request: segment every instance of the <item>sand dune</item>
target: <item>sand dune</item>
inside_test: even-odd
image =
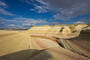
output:
[[[90,45],[90,31],[89,29],[83,30],[82,31],[82,26],[80,30],[78,30],[74,33],[71,32],[74,30],[71,30],[67,27],[63,28],[66,29],[61,32],[60,31],[61,27],[59,26],[49,27],[51,26],[44,26],[43,28],[41,27],[34,27],[29,30],[25,31],[12,31],[0,30],[0,60],[89,60],[90,58],[90,51],[89,53],[90,49],[89,47]],[[85,24],[84,27],[86,26]]]

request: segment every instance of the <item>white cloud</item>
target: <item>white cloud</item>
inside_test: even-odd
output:
[[[35,11],[39,13],[47,13],[48,12],[48,8],[45,6],[33,5],[35,6],[32,11]]]
[[[34,19],[30,18],[18,17],[20,18],[16,18],[14,19],[19,21],[18,22],[23,24],[23,26],[26,25],[26,26],[31,25],[43,24],[48,23],[47,21],[40,19]]]
[[[15,25],[15,24],[11,24],[7,26],[14,27]]]
[[[0,6],[4,7],[4,8],[8,7],[7,4],[1,1],[0,2]]]
[[[82,21],[77,21],[73,23],[76,24],[83,24],[87,22]]]
[[[30,5],[33,5],[34,6],[33,8],[30,8],[31,11],[34,11],[38,13],[47,13],[48,11],[49,10],[47,2],[44,1],[44,2],[42,0],[36,0],[36,1],[33,0],[23,0],[23,2],[24,2]],[[40,3],[40,4],[37,4],[35,2]],[[19,1],[22,1],[22,0]],[[41,5],[40,5],[41,4]]]
[[[43,25],[43,24],[46,24],[49,23],[46,20],[43,20],[43,19],[32,19],[32,18],[24,18],[24,17],[18,17],[13,19],[5,19],[5,18],[2,18],[0,17],[0,24],[4,23],[4,24],[6,24],[6,26],[9,26],[10,27],[24,28],[24,27],[27,27],[30,28],[31,26],[35,26],[36,25],[42,24]],[[8,23],[8,24],[5,23]],[[1,23],[2,22],[2,23]],[[9,24],[9,25],[8,25]]]
[[[0,8],[1,6],[0,10],[0,14],[4,15],[13,16],[16,14],[13,14],[6,10],[5,8],[9,7],[8,6],[7,4],[1,1],[0,2]]]
[[[46,20],[42,19],[38,19],[26,18],[22,17],[18,17],[13,19],[8,19],[0,18],[2,21],[12,23],[19,23],[25,25],[30,25],[43,24],[48,23]]]
[[[28,21],[24,21],[23,25],[25,26],[26,25],[27,26],[40,24],[46,23],[46,21],[38,20],[32,20]]]
[[[44,0],[35,0],[38,2],[44,5],[48,5],[48,3]]]
[[[0,14],[11,16],[13,16],[15,15],[2,8],[0,8]]]

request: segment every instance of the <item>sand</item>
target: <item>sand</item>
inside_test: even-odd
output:
[[[59,27],[53,26],[55,27],[45,26],[44,26],[43,30],[40,26],[39,28],[35,27],[31,28],[30,30],[22,31],[12,31],[4,30],[0,30],[0,60],[90,60],[90,51],[89,53],[90,49],[89,47],[90,45],[90,40],[88,39],[90,39],[89,35],[90,37],[90,32],[88,32],[86,31],[88,30],[85,30],[81,31],[81,30],[76,33],[69,32],[71,31],[71,30],[65,34],[61,32],[59,32]],[[38,30],[40,31],[35,31]],[[90,31],[89,29],[88,31],[89,31]],[[47,28],[49,29],[46,29]]]

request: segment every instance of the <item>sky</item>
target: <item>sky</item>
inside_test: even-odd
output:
[[[0,0],[0,28],[30,28],[31,26],[44,25],[48,25],[53,23],[56,24],[71,24],[86,23],[90,23],[90,0]]]

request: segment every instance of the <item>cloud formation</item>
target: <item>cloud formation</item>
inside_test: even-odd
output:
[[[1,6],[0,10],[0,14],[4,15],[13,16],[16,14],[13,14],[6,10],[7,7],[8,9],[8,5],[5,3],[1,1],[0,2],[0,8]]]
[[[87,22],[82,21],[77,21],[73,23],[76,24],[83,24]]]
[[[30,5],[31,5],[35,6],[29,10],[32,11],[34,11],[38,13],[47,13],[49,9],[47,5],[47,3],[46,3],[41,0],[19,0],[26,3]],[[37,5],[36,3],[37,1]]]
[[[2,8],[0,8],[0,14],[11,16],[13,16],[15,15]]]
[[[16,27],[19,28],[20,27],[20,28],[27,28],[27,27],[30,28],[31,26],[34,26],[39,24],[45,24],[48,23],[47,21],[41,19],[24,18],[24,17],[18,17],[13,19],[5,19],[5,18],[0,18],[1,20],[0,21],[2,21],[0,22],[0,26],[3,23],[3,26],[2,27],[4,26],[5,27],[5,26],[8,27],[9,26],[9,27]],[[4,24],[9,23],[7,25]],[[3,22],[1,23],[1,22]],[[0,27],[1,27],[1,26]]]
[[[0,2],[0,6],[5,8],[8,7],[7,4],[1,1]]]
[[[11,24],[7,26],[13,27],[16,26],[15,24]]]
[[[47,13],[48,12],[48,8],[45,6],[34,5],[36,4],[33,5],[36,6],[32,9],[29,10],[34,11],[38,13]]]
[[[90,0],[37,0],[38,2],[44,5],[46,4],[46,6],[54,12],[56,12],[56,14],[54,16],[56,19],[67,20],[74,17],[84,14],[86,14],[90,13]]]
[[[20,18],[15,18],[16,21],[17,19],[19,23],[23,23],[23,26],[27,25],[25,26],[30,26],[33,25],[31,26],[39,24],[43,24],[47,23],[47,21],[40,19],[34,19],[30,18],[18,17]]]

